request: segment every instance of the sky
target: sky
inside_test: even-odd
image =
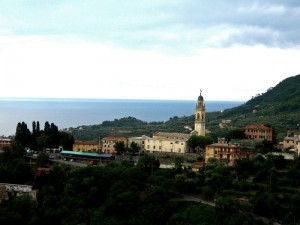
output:
[[[281,0],[217,0],[213,1],[195,0],[122,0],[0,0],[0,98],[81,98],[104,99],[147,99],[196,100],[201,90],[205,100],[238,101],[246,101],[258,94],[266,92],[268,88],[273,87],[286,78],[300,74],[300,0]]]

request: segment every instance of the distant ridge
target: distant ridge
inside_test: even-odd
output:
[[[285,134],[287,130],[300,130],[300,74],[285,79],[274,87],[269,88],[267,92],[262,94],[259,94],[240,106],[225,110],[223,113],[214,113],[208,114],[209,120],[210,118],[211,129],[216,128],[217,121],[224,119],[231,120],[230,127],[241,127],[251,123],[260,124],[268,124],[274,127],[278,133],[278,137],[282,138]]]

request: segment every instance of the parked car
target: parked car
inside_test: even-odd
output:
[[[90,160],[89,163],[89,165],[97,165],[97,161],[95,160]]]

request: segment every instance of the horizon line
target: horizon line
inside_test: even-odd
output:
[[[118,98],[86,98],[66,97],[53,97],[55,98],[47,97],[0,97],[0,100],[9,101],[197,101],[197,97],[196,99],[138,99],[130,98],[126,99]],[[247,102],[244,100],[210,100],[208,99],[204,101],[217,102]]]

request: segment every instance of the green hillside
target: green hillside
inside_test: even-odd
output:
[[[220,137],[224,137],[230,129],[242,128],[249,124],[267,124],[273,126],[278,134],[277,137],[280,141],[285,135],[287,130],[300,130],[300,74],[286,79],[281,82],[274,88],[270,88],[266,93],[258,95],[240,106],[225,110],[222,112],[213,112],[207,113],[206,120],[206,128],[211,132],[211,136],[215,138]],[[182,117],[173,117],[164,123],[160,121],[148,123],[132,117],[117,119],[113,121],[104,121],[102,124],[90,126],[83,126],[79,128],[75,128],[71,129],[75,139],[84,140],[97,140],[106,136],[118,136],[131,137],[145,135],[152,136],[152,134],[159,131],[172,132],[181,132],[188,133],[191,131],[185,128],[187,126],[194,128],[194,115]],[[219,125],[223,120],[231,120],[231,123],[226,124],[221,129]]]
[[[270,88],[266,93],[258,95],[240,106],[226,110],[222,113],[220,112],[208,113],[208,122],[207,127],[215,133],[221,132],[217,125],[223,120],[232,120],[227,129],[243,127],[248,124],[252,123],[259,124],[268,124],[274,127],[278,135],[279,140],[283,138],[287,130],[300,130],[299,124],[300,122],[300,74],[286,79],[281,82],[273,88]]]

